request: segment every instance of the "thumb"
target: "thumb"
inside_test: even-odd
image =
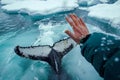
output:
[[[76,39],[74,35],[71,31],[67,30],[65,30],[65,33],[69,36],[77,43]]]
[[[74,35],[71,31],[67,30],[65,30],[65,33],[72,38],[74,37]]]

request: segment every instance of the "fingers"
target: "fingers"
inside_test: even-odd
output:
[[[74,39],[74,34],[68,30],[65,30],[65,33],[73,39]]]
[[[84,35],[84,34],[89,33],[89,32],[86,25],[85,24],[81,18],[79,18],[74,14],[70,14],[70,16],[75,24],[76,26],[74,27],[78,30],[79,30],[80,33]]]
[[[88,33],[89,33],[87,26],[85,24],[81,18],[80,17],[79,21],[83,27],[81,28],[83,28],[83,32]]]
[[[75,35],[71,32],[69,30],[65,30],[65,33],[72,38],[75,42],[79,44],[80,40],[81,39],[77,39],[76,36],[77,35]]]
[[[71,25],[71,26],[73,29],[75,25],[70,17],[66,17],[67,22]]]
[[[70,17],[77,27],[79,24],[79,20],[78,22],[79,19],[76,15],[72,14],[70,14]]]
[[[65,33],[69,36],[77,43],[79,43],[80,39],[82,39],[82,37],[84,37],[89,34],[89,32],[86,25],[85,24],[81,18],[79,18],[74,14],[70,14],[70,15],[66,17],[67,22],[70,24],[74,32],[75,33],[73,33],[68,30],[65,31]]]
[[[80,24],[83,25],[85,27],[86,26],[82,19],[81,18],[78,20],[82,23]]]
[[[80,26],[78,20],[80,19],[77,17],[73,17],[75,16],[71,14],[69,17],[66,17],[67,22],[71,25],[75,33],[77,30],[80,34],[81,33],[81,29],[77,26]]]
[[[80,22],[78,17],[74,14],[70,15],[73,21],[76,25],[75,27],[78,31],[79,32],[81,33],[82,31],[82,26],[81,22]]]
[[[74,14],[72,15],[76,18],[77,26],[80,30],[79,31],[81,30],[82,32],[87,31],[88,33],[88,30],[85,24],[81,18],[79,18]],[[75,21],[75,20],[74,19],[74,21]]]
[[[65,33],[69,36],[76,42],[76,38],[74,34],[68,30],[65,30]]]
[[[82,20],[80,17],[79,22],[81,24],[80,28],[82,29],[83,36],[86,32],[86,27],[81,20]]]

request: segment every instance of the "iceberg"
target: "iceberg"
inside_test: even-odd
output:
[[[113,4],[98,4],[94,6],[88,8],[89,13],[88,14],[89,17],[91,17],[106,21],[108,21],[106,22],[110,24],[110,25],[118,28],[120,25],[120,6],[119,2],[120,4],[120,0],[119,0]]]
[[[10,0],[12,1],[5,0],[7,1],[2,0],[2,2],[1,0],[2,4],[5,4],[6,2],[6,5],[2,6],[2,9],[7,12],[10,13],[8,12],[13,13],[22,13],[27,14],[32,16],[39,15],[41,16],[46,15],[57,13],[61,12],[74,10],[77,6],[78,8],[77,0],[58,0],[60,1],[52,0],[29,0],[29,4],[27,0],[21,0],[23,1],[19,0],[15,0],[15,1]]]

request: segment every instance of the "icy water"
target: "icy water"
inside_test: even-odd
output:
[[[51,78],[52,77],[56,77],[56,75],[51,68],[46,62],[29,60],[29,59],[22,58],[18,56],[14,53],[14,50],[15,46],[19,45],[22,46],[37,45],[42,44],[47,44],[51,45],[55,42],[68,36],[64,33],[65,28],[66,29],[70,29],[70,27],[66,22],[64,18],[65,17],[65,13],[58,14],[51,15],[51,16],[38,21],[34,21],[32,18],[27,15],[15,14],[8,14],[4,13],[0,8],[0,80],[47,80]],[[79,46],[78,46],[74,49],[62,59],[62,69],[61,80],[103,80],[103,79],[99,77],[99,76],[92,66],[81,56]],[[88,23],[87,25],[91,33],[94,32],[103,32],[103,31],[107,32],[105,29],[102,29],[102,30],[99,28],[102,24],[103,27],[107,25],[105,25],[101,23],[101,25],[100,24],[95,27],[95,25],[91,24],[89,24],[92,19],[86,17],[87,12],[76,9],[76,10],[71,12],[73,13],[73,12],[80,16]],[[113,32],[107,31],[111,33],[118,34],[117,29],[114,29],[117,31]],[[69,12],[66,13],[67,15]]]

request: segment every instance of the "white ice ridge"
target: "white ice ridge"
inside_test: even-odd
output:
[[[7,0],[2,0],[1,3],[3,4],[7,4],[3,6],[2,5],[2,9],[8,12],[11,11],[9,12],[23,13],[27,13],[29,15],[46,15],[50,14],[55,13],[66,11],[74,10],[77,6],[78,8],[77,0],[14,0],[16,1],[9,0],[11,1]]]
[[[117,26],[116,27],[120,26],[120,0],[118,0],[116,3],[112,4],[99,4],[88,8],[89,13],[88,16],[93,17],[100,19],[102,19],[110,21],[109,23],[113,26]]]
[[[1,0],[1,3],[4,4],[8,4],[13,3],[19,1],[24,1],[22,0]]]

